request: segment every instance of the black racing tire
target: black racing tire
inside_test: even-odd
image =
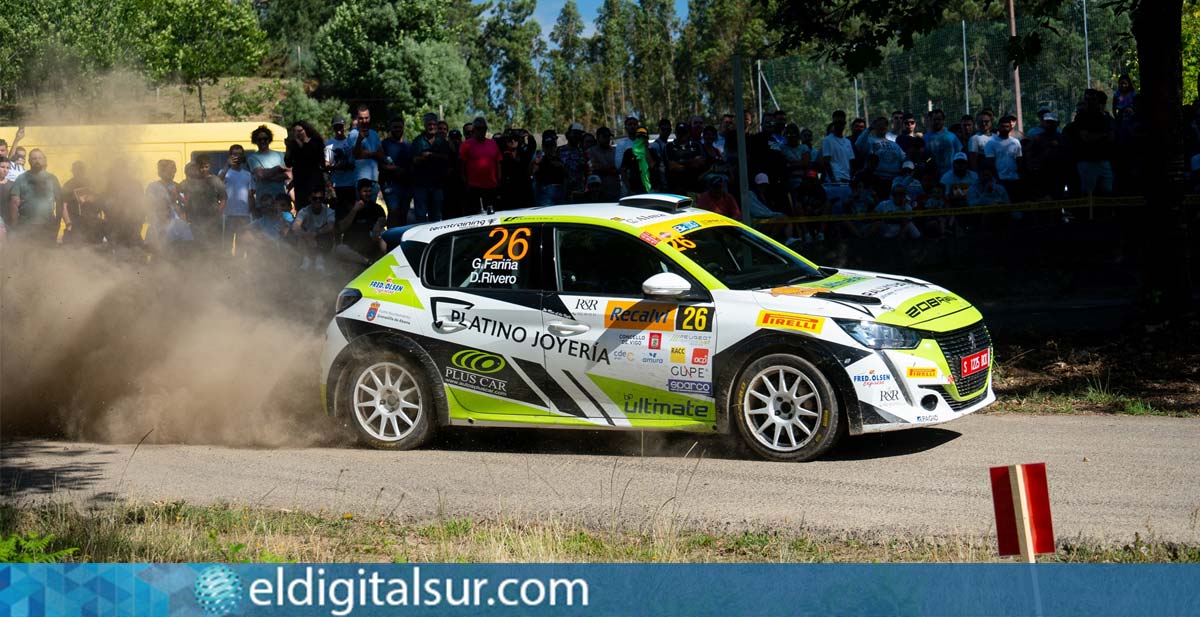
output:
[[[801,356],[784,353],[775,353],[752,361],[743,368],[734,387],[729,407],[731,419],[736,424],[745,444],[760,457],[775,461],[798,462],[812,460],[829,451],[839,440],[844,431],[841,426],[844,422],[833,386],[817,366]]]
[[[343,411],[343,420],[352,428],[361,444],[377,449],[394,450],[408,450],[420,447],[435,434],[437,426],[437,403],[430,385],[434,381],[429,379],[421,365],[409,357],[395,352],[373,348],[360,353],[345,369],[339,404]]]

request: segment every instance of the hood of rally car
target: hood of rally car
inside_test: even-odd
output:
[[[982,320],[982,314],[965,299],[945,289],[918,279],[861,271],[842,270],[825,279],[755,292],[757,303],[769,310],[871,320],[881,323],[935,332],[944,332],[958,329]]]

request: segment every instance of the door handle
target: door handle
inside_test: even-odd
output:
[[[590,330],[590,326],[583,324],[572,324],[556,321],[548,324],[548,329],[557,335],[568,336],[585,333]]]

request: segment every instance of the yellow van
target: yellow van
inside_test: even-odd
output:
[[[176,181],[184,180],[184,166],[201,153],[210,155],[214,175],[224,166],[230,145],[241,144],[249,154],[257,149],[250,141],[250,133],[263,122],[227,122],[219,123],[146,124],[70,126],[27,126],[19,145],[27,150],[40,149],[47,155],[48,168],[63,184],[70,178],[73,161],[84,161],[88,168],[88,174],[93,180],[109,173],[129,173],[125,180],[138,182],[143,188],[157,178],[157,162],[162,159],[174,160],[177,165]],[[266,123],[275,138],[270,148],[283,152],[287,130],[276,124]],[[0,127],[0,137],[9,143],[10,158],[17,126]]]

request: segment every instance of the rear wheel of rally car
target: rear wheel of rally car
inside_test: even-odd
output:
[[[416,363],[403,356],[392,354],[373,354],[373,356],[353,363],[347,371],[348,388],[344,395],[348,403],[347,418],[363,444],[380,449],[406,450],[418,447],[432,435],[435,418],[435,402],[423,372]]]
[[[730,410],[747,445],[763,458],[779,461],[806,461],[817,457],[830,449],[840,437],[840,416],[832,385],[815,365],[803,358],[789,354],[772,354],[752,362],[743,369],[735,388]]]

